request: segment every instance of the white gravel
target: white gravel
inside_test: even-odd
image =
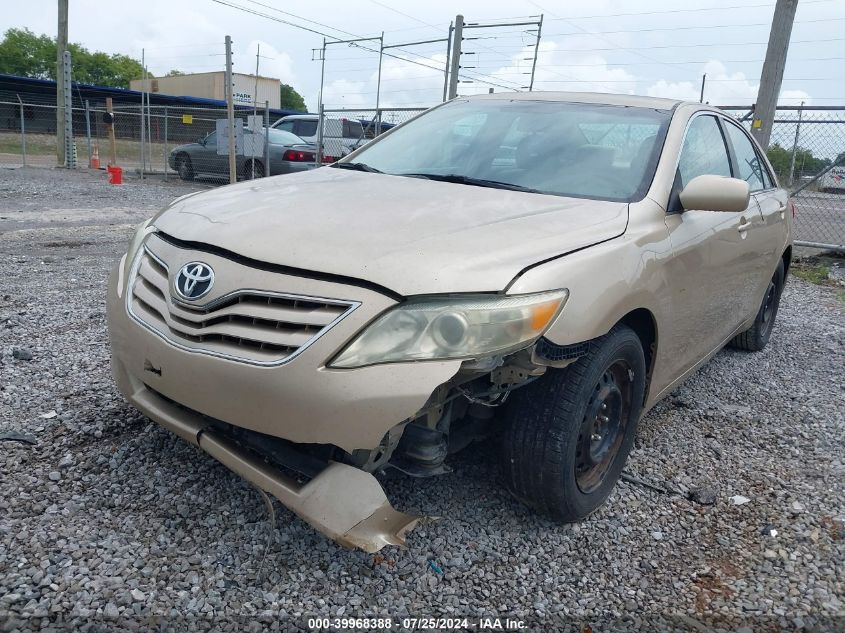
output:
[[[560,526],[534,514],[509,498],[498,484],[495,445],[477,445],[451,460],[453,474],[428,480],[390,479],[384,485],[397,508],[441,517],[410,533],[407,550],[388,549],[376,556],[341,549],[275,503],[275,525],[257,491],[206,455],[149,422],[122,401],[110,379],[104,305],[106,277],[129,237],[132,226],[190,187],[177,183],[106,185],[103,175],[31,169],[0,172],[0,438],[14,434],[20,441],[0,441],[0,630],[77,628],[90,621],[110,621],[110,629],[143,630],[153,615],[176,631],[188,624],[218,630],[307,628],[301,614],[404,616],[492,615],[524,619],[534,631],[592,623],[596,630],[664,629],[835,630],[845,628],[845,384],[845,309],[832,290],[789,279],[771,345],[758,355],[725,350],[644,419],[627,474],[605,506],[583,523]]]

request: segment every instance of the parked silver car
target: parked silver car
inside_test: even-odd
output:
[[[292,133],[270,128],[267,132],[270,146],[268,170],[263,156],[254,158],[250,156],[237,155],[237,170],[239,179],[259,178],[268,175],[279,175],[306,171],[315,167],[315,145],[308,143]],[[229,172],[228,167],[228,153],[218,153],[217,134],[212,132],[197,142],[178,146],[172,150],[169,156],[169,164],[179,175],[182,180],[191,180],[198,176],[217,177],[227,177]],[[254,134],[251,130],[244,129],[244,135]],[[262,127],[261,134],[266,132]]]

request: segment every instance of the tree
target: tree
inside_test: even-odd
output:
[[[56,71],[56,42],[46,35],[37,36],[28,29],[9,28],[5,33],[3,38],[0,42],[0,73],[43,79],[54,79]]]
[[[801,177],[815,175],[831,165],[831,159],[815,157],[809,149],[797,147],[795,151],[795,163],[794,180]],[[784,148],[776,143],[770,146],[767,152],[767,156],[779,179],[785,182],[789,179],[792,156],[792,151]]]
[[[280,108],[305,112],[308,110],[303,97],[291,86],[287,84],[281,84],[280,89]]]
[[[0,43],[0,73],[44,79],[56,79],[56,61],[57,47],[56,40],[46,35],[36,35],[28,29],[12,29],[6,31]],[[72,61],[72,80],[84,83],[89,83],[114,87],[128,88],[130,79],[140,78],[144,69],[138,61],[126,55],[91,52],[79,44],[70,43],[68,47]]]
[[[168,77],[183,76],[186,74],[185,73],[177,69],[172,69],[163,76]]]

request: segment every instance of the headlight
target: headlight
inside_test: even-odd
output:
[[[138,225],[129,243],[126,254],[120,261],[117,278],[116,289],[118,297],[122,297],[124,288],[133,262],[145,239],[149,234],[155,231],[154,227],[150,226],[152,222],[152,218]]]
[[[381,363],[441,359],[471,358],[514,351],[528,345],[542,335],[562,309],[568,296],[568,291],[564,289],[545,293],[511,296],[487,295],[459,298],[422,298],[409,301],[386,312],[368,327],[329,364],[333,367],[350,368]]]

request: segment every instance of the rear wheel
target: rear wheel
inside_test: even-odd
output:
[[[185,181],[190,181],[194,179],[194,173],[190,157],[184,154],[181,154],[176,157],[175,164],[177,172],[180,178]]]
[[[767,287],[764,297],[753,324],[750,328],[734,337],[728,344],[732,347],[748,351],[759,351],[765,348],[770,338],[778,310],[785,277],[783,260],[781,259],[775,272]]]
[[[644,353],[638,336],[628,327],[619,325],[604,336],[589,343],[589,351],[569,367],[552,371],[536,382],[514,392],[506,414],[506,430],[503,436],[503,472],[506,485],[514,496],[535,509],[562,521],[580,520],[596,510],[608,497],[620,475],[632,446],[642,407],[646,374]]]

